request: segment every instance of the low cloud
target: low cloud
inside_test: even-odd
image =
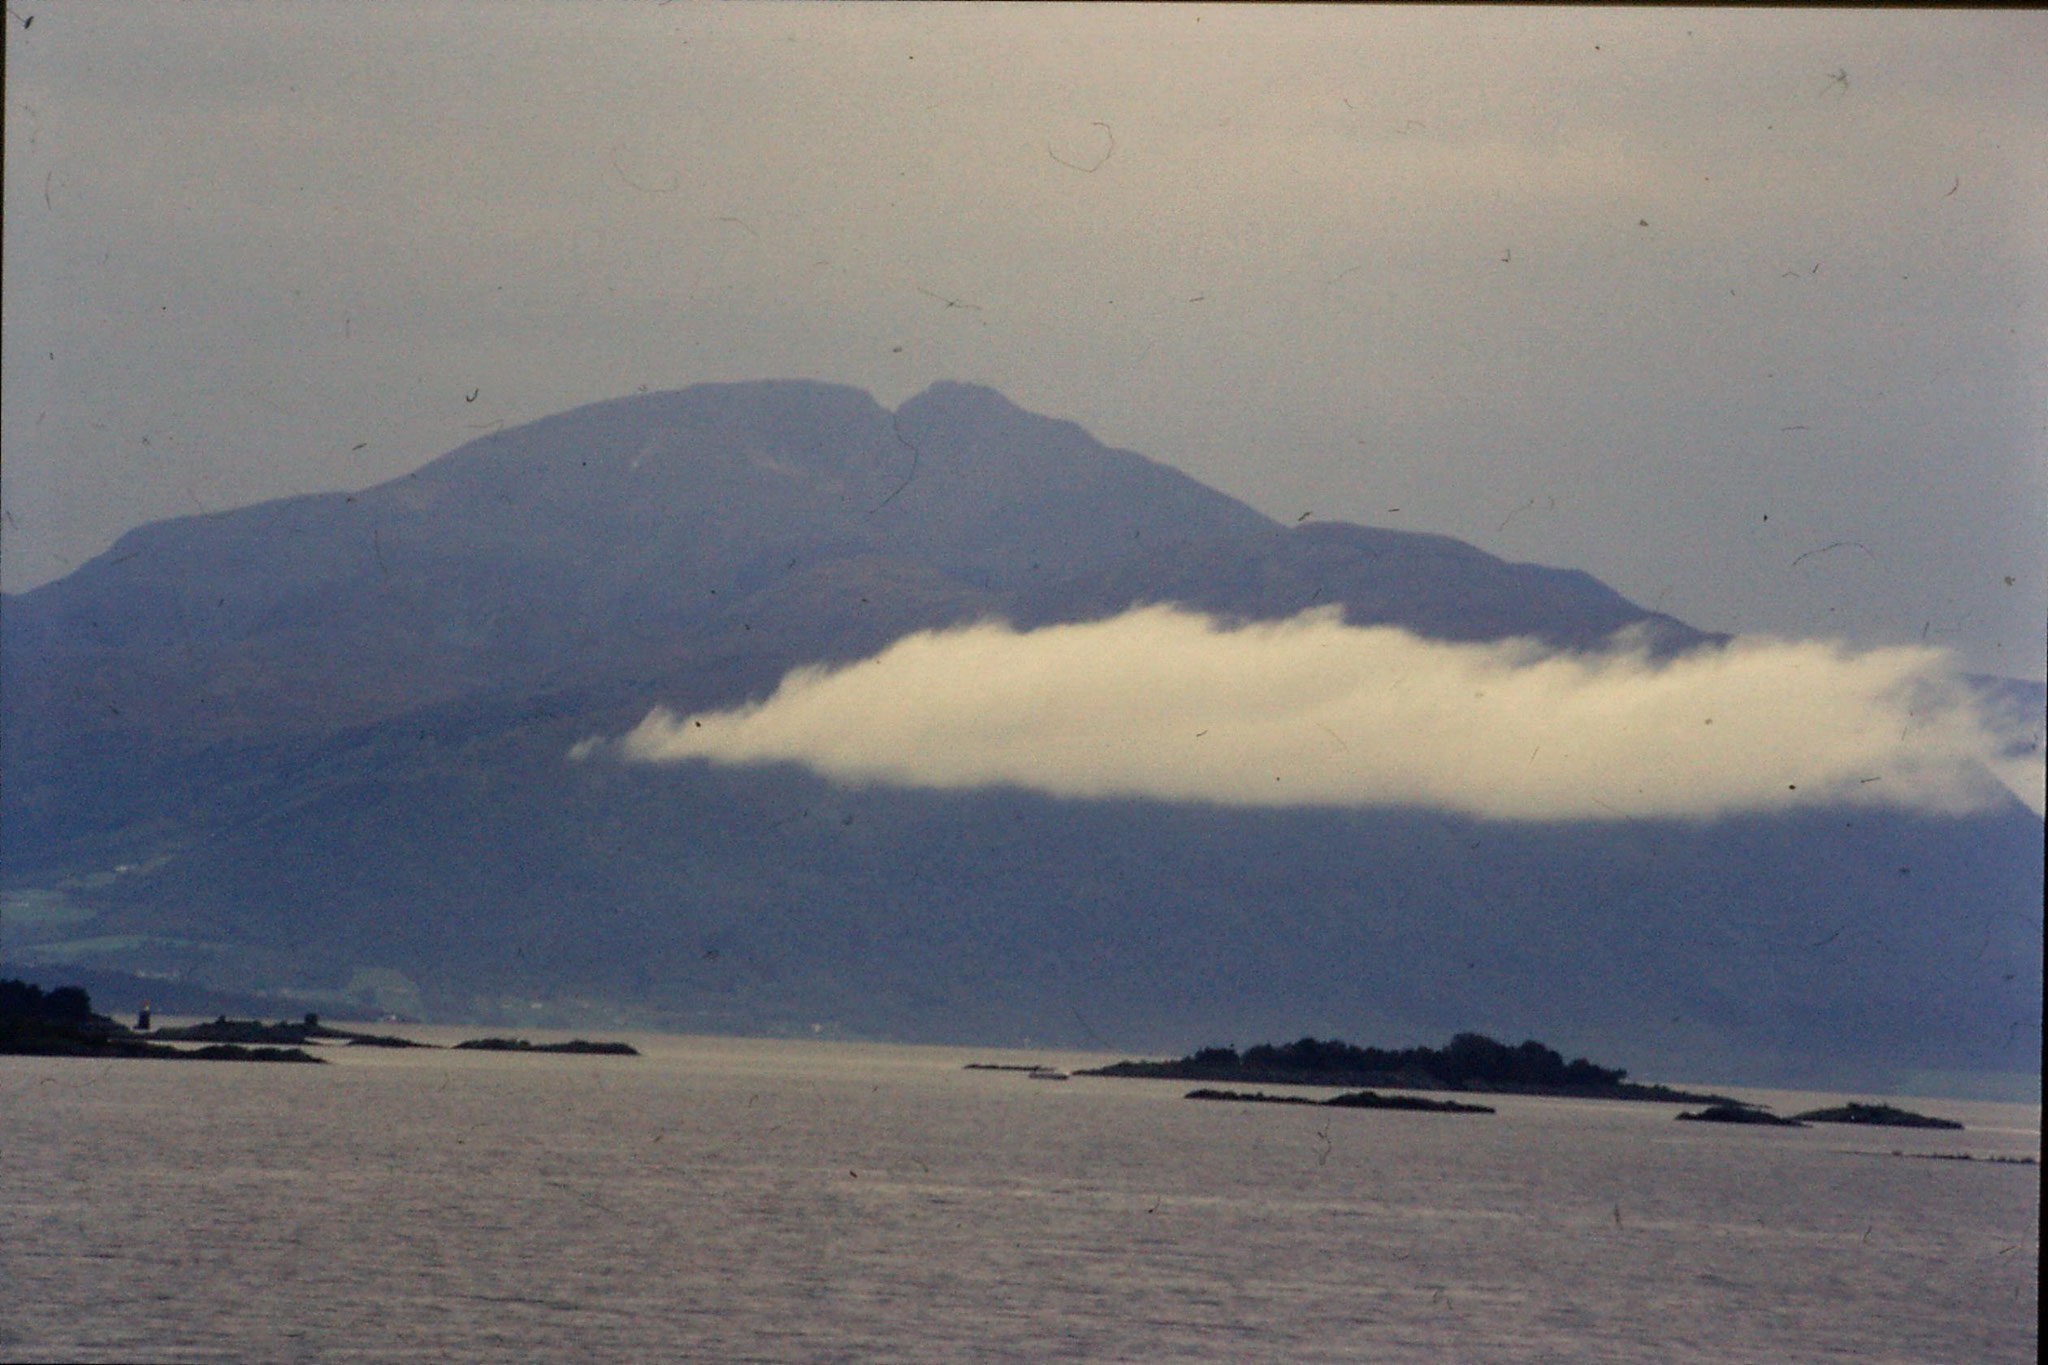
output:
[[[1134,797],[1243,806],[1412,806],[1517,820],[1702,817],[1843,803],[1958,813],[1999,805],[2011,792],[2040,814],[2045,780],[2038,734],[2010,734],[1938,649],[1892,648],[1856,652],[1831,643],[1750,638],[1659,661],[1620,638],[1602,654],[1556,652],[1525,640],[1466,645],[1425,639],[1395,628],[1347,626],[1333,607],[1277,623],[1230,626],[1174,607],[1146,607],[1103,621],[1020,632],[998,623],[913,635],[856,665],[793,671],[763,703],[684,717],[659,707],[622,738],[578,744],[577,759],[603,749],[631,762],[801,765],[841,782],[935,789],[1011,786],[1068,798]]]

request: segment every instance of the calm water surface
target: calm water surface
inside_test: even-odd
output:
[[[1969,1102],[1911,1104],[1970,1123],[1966,1133],[1847,1129],[1761,1130],[1673,1123],[1673,1106],[1499,1098],[1494,1117],[1191,1104],[1174,1083],[1077,1078],[1064,1084],[959,1068],[994,1051],[634,1036],[642,1059],[329,1049],[327,1068],[0,1058],[0,1359],[325,1360],[691,1359],[725,1361],[2034,1361],[2037,1350],[2039,1168],[1892,1157],[1906,1153],[2038,1154],[2039,1108]],[[1785,1110],[1833,1098],[1751,1092]]]

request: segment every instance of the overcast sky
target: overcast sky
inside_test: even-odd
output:
[[[15,592],[66,573],[142,521],[393,478],[487,429],[644,388],[784,375],[855,383],[892,405],[943,377],[983,382],[1293,521],[1302,514],[1448,533],[1506,557],[1589,570],[1632,598],[1708,629],[1954,647],[1967,668],[2040,679],[2048,589],[2048,18],[2036,13],[777,6],[11,3],[7,11],[3,580]]]

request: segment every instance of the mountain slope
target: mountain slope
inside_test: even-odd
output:
[[[0,605],[2,951],[32,963],[151,973],[331,1011],[360,1008],[512,1022],[624,1019],[678,1027],[1161,1047],[1318,1031],[1395,1044],[1465,1027],[1538,1035],[1570,1050],[1740,1080],[2030,1070],[2039,1064],[2041,822],[2017,807],[1962,819],[1838,812],[1705,823],[1509,826],[1418,812],[1262,811],[841,789],[794,770],[646,769],[566,760],[577,740],[630,728],[658,701],[687,713],[764,695],[791,667],[867,656],[905,633],[997,615],[1025,625],[1103,618],[1138,602],[1181,602],[1227,617],[1276,619],[1314,606],[1452,641],[1524,636],[1582,649],[1631,628],[1657,653],[1681,652],[1711,638],[1629,603],[1584,574],[1504,562],[1451,539],[1339,524],[1283,527],[1175,472],[969,385],[940,385],[892,413],[852,388],[780,382],[710,386],[601,403],[477,441],[387,485],[141,527],[76,574]]]
[[[735,602],[822,566],[866,558],[918,564],[994,602],[1043,562],[1073,574],[1111,563],[1134,544],[1245,533],[1271,524],[1246,508],[1138,455],[1104,449],[1071,425],[1023,414],[987,390],[942,385],[891,415],[858,390],[805,382],[717,385],[598,404],[472,442],[408,476],[356,494],[307,497],[141,527],[70,577],[6,601],[7,723],[31,749],[40,734],[96,727],[109,708],[144,707],[151,732],[178,726],[211,737],[244,725],[321,727],[393,714],[421,701],[536,686],[600,650],[613,658],[718,631]]]

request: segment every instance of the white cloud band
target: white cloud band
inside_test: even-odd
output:
[[[913,635],[853,666],[793,671],[763,703],[680,718],[660,707],[611,747],[629,761],[798,764],[840,781],[945,789],[1009,785],[1069,798],[1134,797],[1231,805],[1421,806],[1514,820],[1707,816],[1847,802],[1960,813],[1996,805],[2010,792],[2041,813],[2044,771],[2038,738],[2005,734],[1940,650],[1904,647],[1852,652],[1835,644],[1747,638],[1659,662],[1621,640],[1604,654],[1558,653],[1524,640],[1470,645],[1422,639],[1399,629],[1348,627],[1333,608],[1281,622],[1230,627],[1174,607],[1147,607],[1109,620],[1020,632],[996,623]]]

